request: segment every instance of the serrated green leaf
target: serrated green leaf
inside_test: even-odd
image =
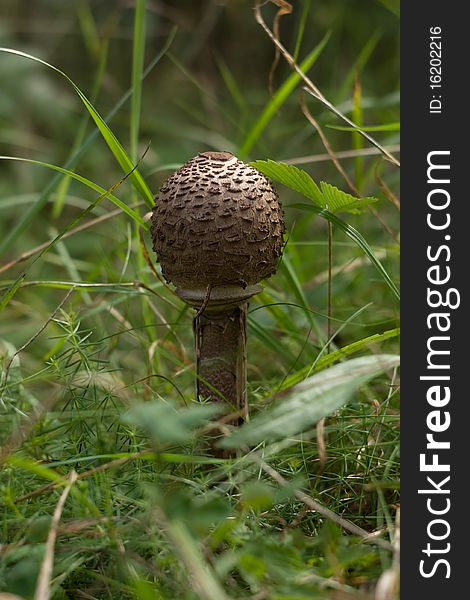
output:
[[[334,213],[343,211],[358,214],[362,208],[378,201],[375,197],[369,197],[357,198],[343,191],[332,185],[321,181],[320,185],[323,195],[325,203],[325,207],[330,211]]]
[[[304,171],[294,166],[270,160],[258,160],[250,164],[268,177],[285,185],[291,189],[305,196],[313,201],[311,205],[299,204],[295,204],[291,206],[313,212],[326,219],[338,227],[356,243],[369,258],[398,300],[401,297],[396,286],[378,259],[377,259],[369,245],[362,235],[353,227],[338,217],[330,210],[326,206],[325,197],[320,189],[309,175]],[[355,201],[360,200],[351,196]]]
[[[286,396],[276,402],[272,408],[265,410],[220,443],[222,447],[233,448],[273,441],[296,435],[311,428],[318,421],[343,406],[358,388],[377,375],[399,364],[399,356],[382,354],[353,359],[330,368],[310,377],[290,390]]]
[[[336,212],[343,211],[357,213],[361,208],[377,201],[377,199],[373,197],[358,198],[340,190],[336,187],[324,182],[320,182],[321,190],[307,172],[293,165],[277,162],[269,159],[265,161],[261,159],[250,164],[268,177],[285,185],[291,189],[309,198],[319,206],[332,212]]]
[[[285,163],[275,161],[268,159],[267,161],[263,160],[258,160],[249,164],[257,169],[267,177],[279,182],[309,198],[322,208],[326,208],[325,202],[321,191],[317,185],[306,171],[300,169],[293,165],[289,165]]]

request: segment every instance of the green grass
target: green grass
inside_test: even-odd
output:
[[[35,4],[29,26],[13,5],[0,9],[0,46],[11,49],[0,53],[0,121],[7,134],[0,136],[0,297],[0,591],[37,600],[38,577],[47,558],[51,559],[50,599],[199,600],[373,600],[378,581],[387,573],[390,582],[397,576],[396,534],[399,499],[398,259],[398,213],[375,182],[376,171],[394,193],[398,193],[398,169],[379,155],[353,156],[340,162],[361,193],[361,200],[350,196],[332,161],[302,163],[303,171],[287,166],[285,161],[326,153],[318,134],[301,113],[298,96],[301,79],[281,60],[275,72],[273,96],[269,96],[268,81],[274,45],[254,20],[251,3],[207,3],[197,11],[189,0],[163,15],[143,0],[105,13],[95,1],[79,0],[72,11],[52,0],[48,9]],[[214,458],[208,450],[220,412],[194,398],[195,365],[191,313],[146,262],[151,246],[146,215],[164,177],[201,150],[237,150],[274,179],[286,212],[287,242],[283,263],[248,307],[248,392],[251,421],[237,430],[227,426],[216,429],[223,445],[238,449],[236,459]],[[340,2],[304,2],[280,22],[281,37],[302,68],[336,107],[386,148],[398,141],[397,7],[394,2],[353,2],[353,11]],[[335,151],[368,148],[370,144],[320,103],[309,100],[309,107]],[[46,37],[40,26],[50,18],[53,5],[56,23]],[[265,5],[262,13],[269,25],[277,8]],[[328,224],[332,225],[332,265],[328,263]],[[391,585],[390,600],[399,598]]]

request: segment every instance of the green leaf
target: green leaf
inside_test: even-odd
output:
[[[12,557],[11,554],[7,557],[13,563],[8,565],[3,576],[2,589],[7,589],[10,593],[5,595],[0,592],[0,598],[13,598],[13,600],[22,600],[25,598],[33,598],[35,592],[37,579],[43,558],[45,549],[45,544],[29,544],[21,550],[27,551],[24,556],[19,557],[18,553]]]
[[[258,160],[250,164],[268,177],[311,199],[313,203],[309,205],[303,204],[294,204],[292,207],[313,212],[326,219],[339,228],[355,242],[369,258],[383,279],[394,294],[399,299],[400,295],[396,286],[378,259],[365,239],[357,230],[328,210],[325,196],[310,176],[304,171],[294,166],[270,160]],[[327,192],[337,205],[345,202],[344,198],[348,199],[353,198],[354,202],[361,200],[337,190],[336,194],[328,189]],[[366,198],[367,202],[371,202],[371,198]]]
[[[206,424],[212,417],[221,412],[221,407],[208,404],[204,405],[194,404],[188,408],[178,409],[174,403],[158,401],[138,405],[126,413],[122,418],[124,422],[140,427],[148,432],[156,443],[186,443],[193,435],[193,430]]]
[[[259,414],[251,421],[223,440],[220,445],[227,448],[234,448],[282,439],[299,434],[311,428],[316,422],[337,410],[347,402],[358,388],[379,374],[399,364],[399,356],[384,354],[357,358],[335,366],[316,374],[290,389],[284,397],[280,399],[270,408]]]
[[[255,168],[265,175],[265,176],[285,185],[291,189],[309,198],[322,208],[326,208],[324,198],[318,186],[307,172],[292,165],[267,159],[267,161],[259,160],[249,163]]]
[[[320,185],[325,202],[325,207],[330,211],[334,213],[343,211],[358,214],[362,208],[378,201],[375,197],[368,197],[358,198],[340,190],[336,187],[322,181]]]
[[[320,182],[321,190],[307,172],[292,165],[278,162],[268,159],[267,161],[261,160],[252,162],[251,165],[268,177],[277,181],[285,185],[291,189],[309,198],[322,208],[333,212],[344,211],[358,213],[359,209],[378,201],[373,197],[357,198],[331,185],[324,182]]]
[[[241,505],[246,509],[253,509],[255,510],[268,508],[272,506],[274,502],[275,492],[276,490],[270,485],[261,481],[252,481],[244,485],[241,489]]]

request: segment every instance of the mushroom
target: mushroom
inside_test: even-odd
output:
[[[190,160],[164,182],[157,196],[152,216],[151,232],[154,249],[166,280],[174,284],[179,297],[198,311],[193,322],[196,349],[197,371],[196,393],[198,397],[211,401],[226,400],[241,417],[247,418],[246,381],[246,316],[248,299],[263,289],[258,283],[275,273],[283,248],[283,234],[285,230],[282,209],[277,195],[264,175],[229,152],[202,152]]]

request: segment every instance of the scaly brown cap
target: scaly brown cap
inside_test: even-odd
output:
[[[153,211],[151,231],[153,247],[165,278],[180,288],[187,289],[198,289],[213,285],[252,285],[270,276],[275,272],[284,245],[283,236],[285,229],[282,209],[277,195],[264,175],[229,152],[202,152],[189,161],[166,180],[159,191]]]

